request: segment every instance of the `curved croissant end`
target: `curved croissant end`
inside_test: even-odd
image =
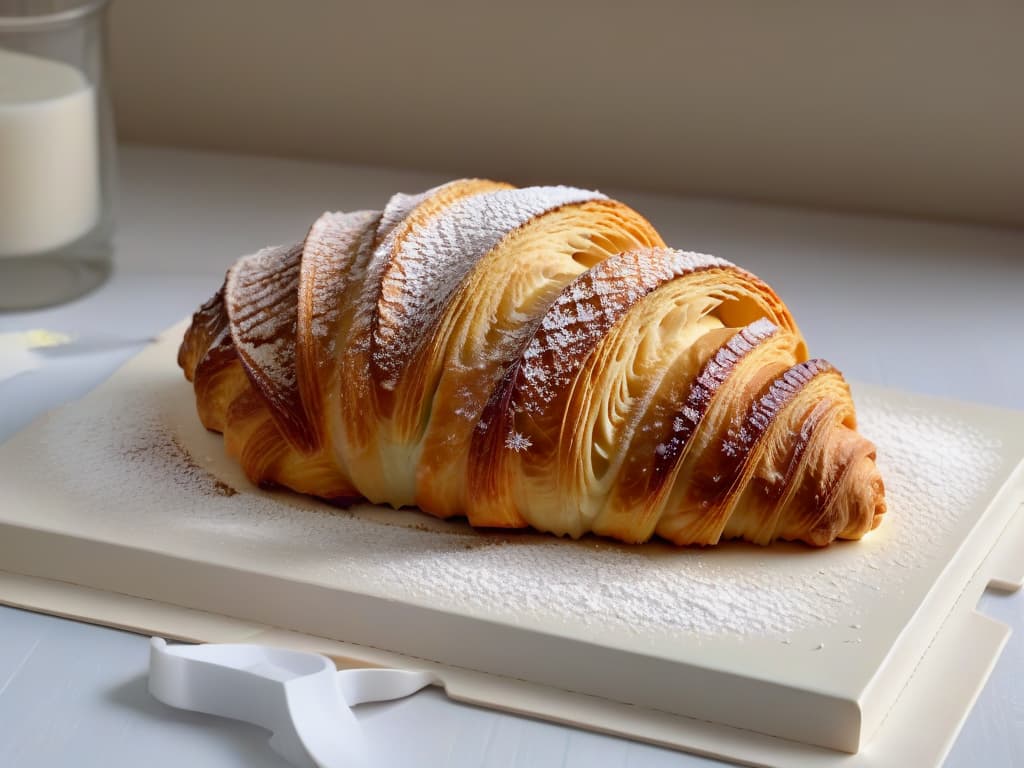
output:
[[[658,536],[684,546],[740,538],[762,544],[781,538],[821,546],[838,538],[857,539],[878,525],[886,507],[873,444],[858,434],[850,392],[840,373],[824,360],[808,359],[805,342],[787,308],[766,283],[721,258],[669,249],[642,215],[598,193],[567,187],[514,188],[501,182],[457,180],[420,194],[394,196],[382,212],[324,213],[300,244],[269,248],[238,260],[215,296],[197,311],[179,351],[179,363],[195,389],[199,417],[207,428],[224,433],[226,448],[256,483],[280,485],[331,500],[413,505],[439,517],[463,515],[475,526],[526,527],[576,537],[590,532],[633,543]]]

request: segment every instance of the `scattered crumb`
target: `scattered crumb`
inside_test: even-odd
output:
[[[236,495],[238,491],[220,479],[215,479],[214,486],[216,492],[225,497],[231,497]]]

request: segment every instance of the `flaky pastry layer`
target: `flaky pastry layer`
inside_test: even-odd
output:
[[[874,446],[858,433],[850,392],[840,373],[825,360],[809,359],[803,337],[782,300],[760,279],[721,258],[669,249],[648,221],[628,207],[598,193],[567,187],[514,188],[507,184],[467,178],[415,195],[395,195],[383,210],[322,214],[300,244],[268,248],[237,260],[216,295],[197,311],[179,351],[179,362],[195,388],[198,414],[206,427],[224,434],[226,448],[255,484],[278,485],[340,503],[361,500],[419,508],[438,517],[465,516],[473,526],[527,527],[576,538],[590,532],[634,543],[657,536],[682,545],[710,545],[736,537],[765,545],[778,538],[822,546],[838,538],[857,539],[879,524],[886,507]]]

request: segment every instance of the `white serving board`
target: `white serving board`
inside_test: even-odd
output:
[[[1019,586],[1021,565],[1010,555],[986,558],[999,538],[1021,550],[1024,531],[1007,526],[1024,501],[1024,415],[862,388],[855,391],[864,432],[878,443],[891,509],[881,528],[863,541],[817,550],[785,544],[764,549],[740,543],[702,551],[655,545],[628,547],[592,539],[572,543],[545,536],[472,531],[460,523],[442,523],[414,512],[362,507],[346,513],[290,494],[262,492],[250,486],[223,453],[220,437],[203,431],[194,413],[192,393],[173,360],[183,327],[179,325],[85,399],[58,410],[0,447],[0,570],[6,571],[0,601],[152,630],[204,639],[166,626],[168,621],[114,619],[104,610],[75,610],[73,601],[99,590],[230,617],[260,628],[275,627],[341,642],[346,655],[371,661],[442,664],[452,696],[755,763],[791,764],[797,754],[836,754],[820,748],[871,755],[881,723],[942,679],[954,732],[1002,647],[1006,630],[972,611],[978,595],[994,578],[1006,586]],[[942,671],[951,648],[969,640],[972,658]],[[788,758],[766,757],[765,743],[782,744],[781,738],[813,747],[789,746]],[[77,585],[61,597],[54,597],[54,581]],[[721,731],[730,738],[697,738]]]

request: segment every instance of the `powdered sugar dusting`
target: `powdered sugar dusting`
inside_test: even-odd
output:
[[[666,469],[675,463],[700,425],[718,391],[732,374],[739,361],[776,333],[779,329],[765,318],[760,318],[739,331],[708,360],[695,379],[690,383],[685,402],[680,412],[672,418],[670,431],[664,434],[657,453],[656,471],[659,477],[667,477]],[[726,454],[733,457],[739,457],[738,447],[734,448],[734,442],[727,438],[722,447]],[[744,453],[750,449],[748,444],[744,449]]]
[[[570,204],[605,198],[600,193],[568,187],[537,187],[520,189],[506,189],[470,196],[457,201],[407,235],[383,275],[378,310],[378,321],[373,341],[373,363],[378,369],[384,389],[395,388],[404,365],[412,356],[425,331],[436,319],[448,299],[475,263],[489,252],[507,235],[543,213]],[[391,247],[386,242],[380,248]]]
[[[722,447],[723,452],[729,457],[739,457],[748,455],[756,442],[760,440],[776,417],[816,376],[833,370],[831,364],[821,359],[812,359],[794,365],[773,381],[763,395],[752,403],[750,409],[745,418],[730,425]]]
[[[37,444],[28,447],[25,483],[59,484],[77,504],[73,515],[98,536],[115,536],[126,530],[152,539],[152,546],[191,557],[215,547],[223,561],[250,564],[261,549],[286,557],[294,578],[453,610],[487,619],[520,621],[525,617],[557,627],[572,621],[599,640],[608,629],[650,637],[783,635],[805,628],[864,620],[853,608],[899,590],[909,576],[960,541],[968,515],[996,473],[1004,470],[997,439],[950,416],[895,406],[877,397],[858,397],[860,422],[866,435],[877,442],[890,510],[881,528],[859,543],[841,543],[820,551],[781,543],[764,549],[748,544],[731,544],[705,550],[676,548],[656,543],[632,547],[590,538],[575,542],[539,535],[496,535],[452,523],[431,531],[409,521],[430,519],[366,507],[347,514],[290,494],[261,492],[247,485],[235,485],[237,495],[219,494],[209,474],[197,468],[207,450],[222,450],[217,439],[198,430],[190,443],[167,426],[194,418],[188,385],[182,381],[177,388],[166,385],[72,406],[56,413],[40,430]],[[193,462],[175,447],[175,440],[193,455]]]
[[[400,223],[406,219],[415,208],[438,191],[442,187],[436,187],[424,192],[411,195],[403,193],[397,193],[390,198],[384,210],[379,223],[376,235],[378,242],[382,242],[391,236],[393,232]]]
[[[381,215],[374,238],[377,246],[373,249],[362,275],[362,284],[354,299],[355,307],[346,347],[343,351],[344,365],[352,375],[350,385],[363,396],[370,395],[370,377],[368,356],[371,348],[373,319],[380,294],[382,276],[390,258],[401,222],[419,205],[440,188],[436,188],[416,195],[397,194],[392,196]]]
[[[315,339],[326,340],[325,355],[333,355],[335,347],[334,330],[341,307],[338,299],[345,293],[353,260],[361,243],[381,219],[381,211],[357,211],[349,213],[324,213],[312,226],[304,244],[301,268],[303,285],[310,293],[310,332]]]
[[[273,399],[282,399],[283,391],[295,389],[294,345],[297,315],[296,311],[301,245],[267,247],[253,255],[240,258],[228,273],[225,294],[232,335],[236,347],[257,377],[272,390],[266,393]]]
[[[529,413],[540,413],[553,402],[559,393],[564,393],[582,365],[587,354],[606,334],[609,328],[640,298],[671,279],[702,269],[733,265],[717,257],[662,248],[652,248],[623,253],[613,256],[580,275],[566,286],[544,316],[524,352],[517,385],[516,401]]]
[[[505,443],[507,449],[517,452],[528,450],[532,445],[532,441],[527,436],[515,431],[511,431],[508,436]]]

